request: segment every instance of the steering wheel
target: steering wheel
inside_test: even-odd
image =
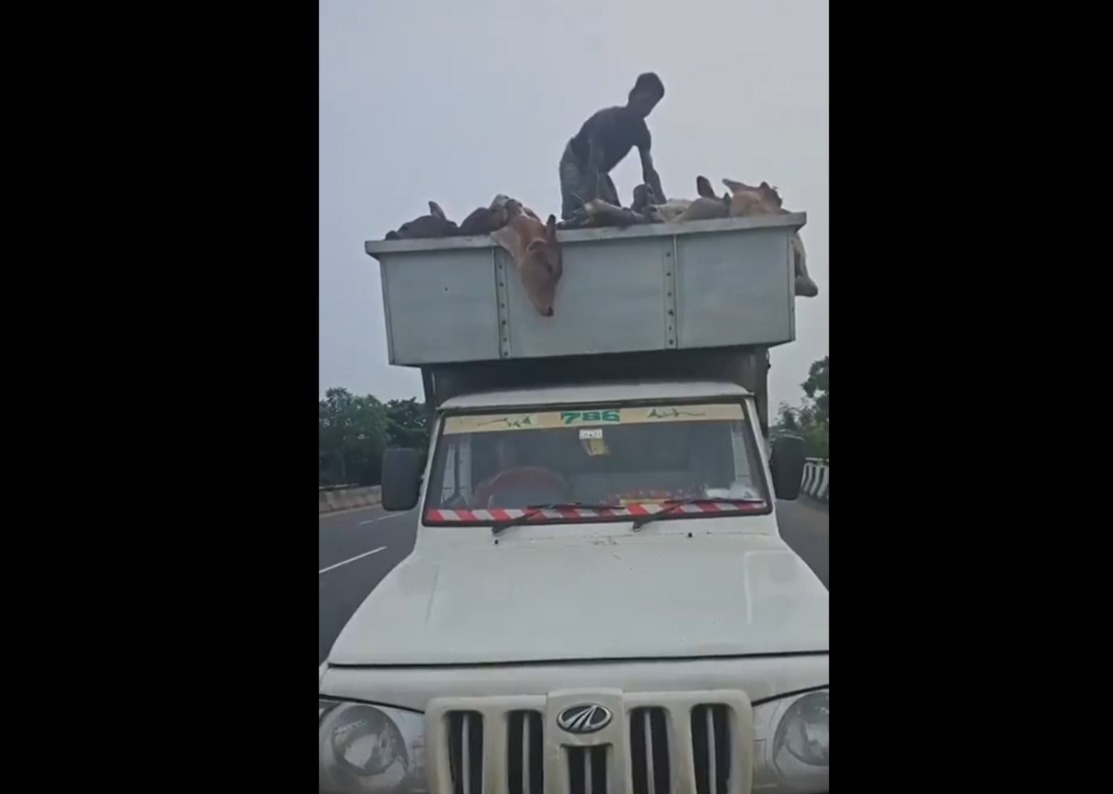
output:
[[[502,491],[530,489],[549,490],[557,492],[566,499],[572,488],[565,478],[553,470],[537,466],[516,466],[501,472],[489,481],[484,488],[486,498],[481,499],[483,507],[490,506],[493,497]]]

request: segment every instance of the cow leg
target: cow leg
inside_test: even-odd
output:
[[[818,296],[818,287],[808,274],[806,266],[806,253],[799,235],[795,233],[791,245],[794,263],[794,292],[795,296],[812,297]]]

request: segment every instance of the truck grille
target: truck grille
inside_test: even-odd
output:
[[[546,697],[450,698],[433,701],[426,712],[430,794],[693,794],[750,794],[753,747],[753,724],[751,707],[744,693],[729,691],[693,693],[555,693]],[[600,704],[613,714],[611,722],[592,733],[571,734],[557,724],[557,715],[564,709],[582,703]]]

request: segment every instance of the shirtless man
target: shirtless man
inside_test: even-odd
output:
[[[645,120],[664,95],[664,85],[655,73],[644,73],[638,77],[625,105],[602,109],[591,116],[567,145],[560,162],[559,171],[562,199],[562,219],[567,220],[581,210],[584,203],[594,198],[600,198],[622,207],[609,173],[636,145],[640,156],[644,182],[653,189],[656,203],[667,200],[651,158],[651,137]]]

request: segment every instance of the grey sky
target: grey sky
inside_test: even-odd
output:
[[[499,192],[513,195],[543,215],[560,210],[557,164],[565,143],[589,114],[605,106],[621,104],[639,72],[657,71],[667,93],[649,120],[656,166],[669,196],[693,197],[696,174],[770,183],[779,188],[787,208],[809,213],[803,233],[811,274],[821,290],[817,299],[797,299],[797,343],[774,349],[771,376],[772,403],[798,401],[809,364],[828,353],[828,5],[826,0],[704,0],[686,5],[658,0],[538,0],[516,5],[491,0],[385,3],[374,0],[320,0],[319,390],[337,386],[386,399],[421,395],[418,371],[387,365],[377,262],[363,254],[363,243],[426,211],[426,201],[435,200],[457,221]],[[636,150],[612,174],[624,199],[641,179]]]

